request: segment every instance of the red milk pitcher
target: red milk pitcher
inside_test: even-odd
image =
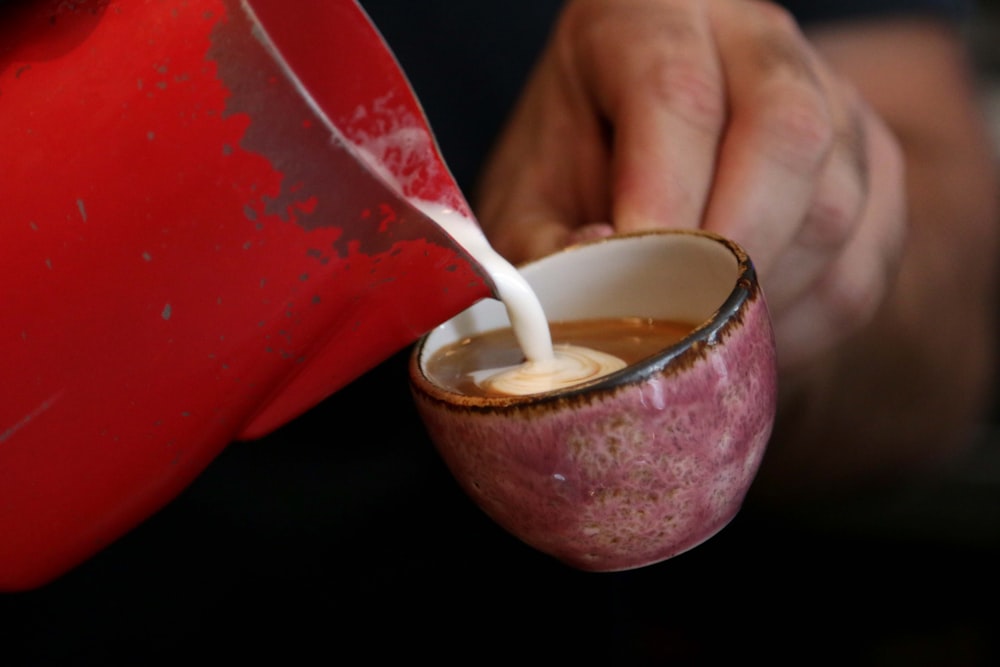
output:
[[[41,586],[95,553],[176,497],[230,441],[260,437],[302,413],[458,312],[494,292],[488,277],[455,241],[411,203],[414,199],[440,203],[471,216],[402,72],[367,15],[351,0],[296,2],[277,0],[37,0],[0,8],[0,384],[0,592]],[[369,167],[374,162],[383,164],[389,177]]]

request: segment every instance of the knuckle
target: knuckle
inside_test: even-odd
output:
[[[644,83],[657,103],[693,126],[715,133],[725,124],[726,106],[721,76],[703,63],[675,54],[663,53],[651,60],[645,74]]]
[[[763,0],[755,4],[758,11],[758,19],[766,26],[768,30],[775,34],[796,34],[800,32],[798,21],[790,11],[783,6],[767,0]]]
[[[850,237],[854,229],[860,206],[856,203],[856,198],[849,196],[823,196],[814,201],[799,241],[805,247],[820,249],[835,249],[844,244]]]
[[[854,159],[843,151],[835,153],[844,157],[831,160],[816,192],[805,220],[798,241],[804,247],[834,250],[847,243],[855,232],[862,218],[868,197],[867,171],[856,167]]]
[[[830,316],[829,321],[848,330],[858,330],[873,319],[885,287],[881,280],[869,281],[860,279],[858,272],[842,271],[821,282],[818,288],[818,296],[825,305]]]
[[[796,172],[813,173],[821,167],[829,155],[835,141],[835,129],[824,98],[814,86],[804,84],[801,80],[782,81],[779,89],[769,94],[755,121],[765,154],[786,168]]]

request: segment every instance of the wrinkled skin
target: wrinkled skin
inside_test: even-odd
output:
[[[805,35],[783,8],[753,0],[572,0],[565,9],[484,172],[475,202],[478,216],[496,249],[517,263],[589,236],[660,226],[707,228],[739,241],[755,260],[774,320],[783,396],[776,433],[762,473],[764,493],[829,489],[842,482],[872,481],[905,473],[959,451],[987,404],[994,365],[997,178],[987,127],[980,113],[962,45],[954,29],[924,17],[841,24]]]

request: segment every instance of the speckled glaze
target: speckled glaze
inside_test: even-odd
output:
[[[649,565],[691,549],[720,531],[737,513],[760,464],[773,424],[776,395],[775,355],[769,315],[751,263],[741,249],[726,240],[703,233],[663,232],[641,235],[669,247],[673,236],[694,237],[726,248],[738,261],[726,298],[718,302],[718,290],[705,295],[709,316],[686,340],[639,364],[569,391],[503,399],[475,399],[454,395],[429,382],[421,369],[422,360],[452,334],[432,334],[417,345],[411,366],[411,384],[419,412],[443,459],[466,493],[496,522],[528,544],[576,568],[591,571],[617,571]],[[537,281],[547,313],[553,296],[545,288],[546,273],[560,273],[560,282],[573,280],[566,266],[608,266],[607,260],[588,245],[559,253],[578,255],[570,265],[543,260],[524,269],[531,283]],[[658,305],[668,301],[675,290],[691,294],[698,287],[679,285],[676,277],[669,281],[643,280],[629,289],[650,292]],[[699,268],[717,260],[696,257],[706,246],[688,243],[683,250]],[[643,261],[655,262],[658,252],[654,250]],[[654,315],[669,314],[669,304]],[[494,326],[487,317],[481,327]],[[467,334],[468,324],[456,328]],[[588,301],[602,302],[600,294]]]

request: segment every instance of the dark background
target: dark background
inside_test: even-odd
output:
[[[723,660],[781,660],[804,664],[901,665],[1000,665],[997,565],[1000,554],[1000,468],[992,434],[976,458],[941,483],[886,491],[861,503],[812,508],[779,517],[747,507],[726,530],[694,550],[655,566],[619,574],[589,574],[571,570],[520,544],[488,520],[459,491],[425,439],[405,388],[404,355],[393,358],[302,418],[261,441],[234,444],[175,502],[94,558],[43,589],[0,597],[0,663],[22,665],[165,665],[193,659],[282,660],[281,664],[330,662],[363,655],[365,662],[433,660],[468,663],[537,659],[621,665],[710,664]],[[391,416],[374,407],[392,405]]]
[[[569,569],[524,546],[497,527],[462,495],[425,437],[406,388],[405,350],[307,414],[260,441],[233,444],[173,503],[85,564],[39,590],[0,596],[0,665],[153,665],[212,660],[298,663],[448,661],[468,664],[549,660],[616,665],[715,664],[724,660],[865,665],[1000,665],[1000,584],[1000,458],[995,420],[984,424],[981,438],[966,459],[936,480],[775,515],[749,504],[724,532],[692,551],[652,567],[619,574],[586,574]],[[495,64],[514,38],[540,43],[549,3],[536,3],[537,23],[503,26],[503,3],[457,3],[425,2],[402,21],[391,19],[389,4],[371,1],[367,5],[408,68],[456,176],[465,188],[532,56],[530,45],[503,68]],[[403,55],[464,46],[452,32],[464,21],[478,21],[483,33],[463,59],[442,53],[446,69],[426,68]],[[990,105],[997,73],[995,25],[984,18],[971,25]]]

